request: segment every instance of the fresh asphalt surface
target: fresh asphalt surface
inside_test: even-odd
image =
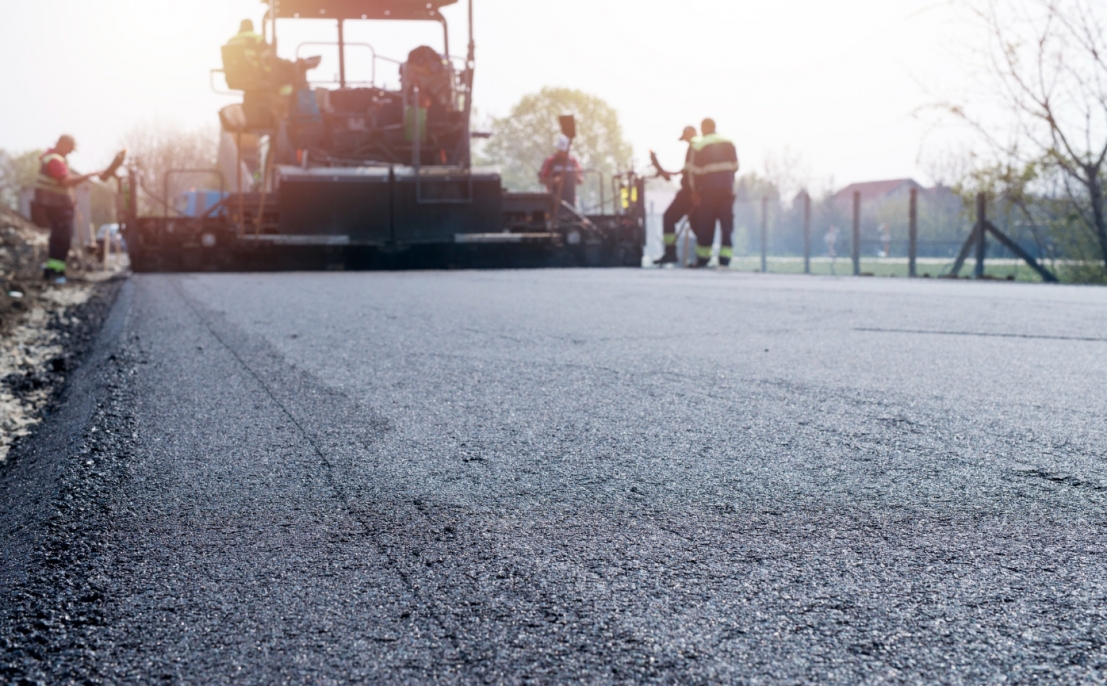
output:
[[[4,475],[6,573],[16,589],[6,642],[8,672],[54,681],[230,683],[473,682],[1082,682],[1107,680],[1107,424],[1107,289],[1008,284],[742,275],[710,272],[562,271],[135,276],[121,292],[101,341],[67,396],[68,405],[37,440],[68,446],[17,460]],[[12,500],[41,491],[54,508],[15,527]],[[35,479],[64,483],[54,495]]]

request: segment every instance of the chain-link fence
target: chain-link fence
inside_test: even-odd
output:
[[[959,256],[972,237],[977,223],[974,208],[967,208],[961,195],[942,187],[934,189],[911,189],[871,200],[845,193],[815,201],[801,194],[789,205],[773,197],[752,197],[740,194],[735,200],[732,269],[746,272],[799,273],[830,275],[910,276],[912,261],[916,277],[949,277]],[[1022,253],[1048,265],[1056,261],[1054,248],[1035,227],[1019,221],[1019,217],[1009,212],[990,216],[992,222]],[[1034,281],[1041,280],[1041,274],[999,240],[988,240],[984,274],[989,277]],[[647,255],[654,261],[661,256],[662,214],[672,195],[655,192],[649,200]],[[693,265],[696,240],[684,219],[677,231],[678,264]],[[716,229],[713,250],[717,256],[721,233]]]

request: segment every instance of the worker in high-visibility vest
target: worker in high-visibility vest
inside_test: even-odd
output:
[[[279,58],[271,45],[267,43],[263,35],[256,32],[251,19],[243,19],[240,24],[240,30],[223,47],[224,74],[229,88],[245,91],[244,104],[248,109],[262,112],[262,117],[268,117],[270,113],[287,114],[298,79],[302,81],[301,86],[307,90],[306,71],[318,66],[321,57],[300,59],[293,61]],[[273,123],[267,122],[258,126],[266,128]]]
[[[260,65],[260,59],[261,53],[265,52],[268,47],[263,36],[255,32],[252,20],[248,19],[241,20],[239,32],[228,41],[227,45],[243,45],[253,49],[254,56],[252,60],[255,65]]]
[[[695,207],[692,214],[692,227],[697,239],[696,253],[698,266],[708,266],[711,256],[716,224],[721,225],[722,243],[719,259],[720,266],[728,266],[733,255],[732,240],[734,225],[735,176],[739,168],[738,159],[734,143],[716,132],[716,122],[711,119],[704,119],[701,125],[702,136],[692,141],[692,161],[691,170],[693,194]]]
[[[75,139],[69,135],[62,135],[54,147],[40,156],[40,168],[36,179],[34,201],[49,227],[50,233],[48,259],[45,266],[44,278],[60,283],[65,282],[66,262],[70,247],[74,216],[75,200],[74,188],[96,176],[101,172],[82,175],[72,175],[66,156],[76,149]]]
[[[272,50],[265,40],[264,36],[255,31],[253,23],[249,18],[241,21],[238,33],[229,39],[224,47],[224,70],[228,85],[235,90],[258,91],[271,87],[270,78],[274,65]],[[228,54],[227,48],[234,49]]]

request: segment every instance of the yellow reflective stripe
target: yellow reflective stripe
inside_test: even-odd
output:
[[[261,52],[264,48],[268,47],[263,36],[254,32],[241,32],[233,37],[228,41],[227,46],[239,46],[244,48],[242,54],[244,59],[251,68],[261,68],[260,62]]]
[[[734,162],[720,162],[707,165],[701,167],[697,166],[693,166],[693,175],[703,175],[720,172],[736,172],[740,169],[738,163]]]
[[[65,157],[56,153],[52,153],[42,157],[40,163],[40,168],[34,186],[37,189],[58,193],[68,194],[68,189],[62,184],[49,175],[45,170],[51,161],[59,161],[67,165]]]
[[[43,191],[45,192],[68,197],[71,195],[71,189],[59,183],[50,177],[39,176],[34,185],[35,190]]]
[[[714,143],[733,143],[730,140],[716,133],[715,133],[693,139],[691,144],[693,149],[697,152]]]
[[[54,271],[63,272],[66,270],[66,264],[64,261],[52,258],[49,258],[46,263],[46,268]]]
[[[720,251],[720,257],[728,259],[733,257],[733,248],[723,246]]]
[[[709,246],[706,247],[698,245],[696,247],[696,254],[698,258],[711,258],[712,248]]]
[[[676,234],[665,234],[663,238],[664,245],[668,246],[676,244]]]
[[[40,173],[36,178],[35,184],[35,188],[55,191],[60,190],[64,190],[64,186],[48,175]]]
[[[230,45],[237,45],[253,43],[258,44],[264,43],[264,37],[256,32],[241,32],[232,37],[228,43]]]

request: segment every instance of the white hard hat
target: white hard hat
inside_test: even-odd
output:
[[[563,134],[559,134],[556,140],[555,146],[558,151],[563,152],[567,152],[570,148],[570,139]]]

